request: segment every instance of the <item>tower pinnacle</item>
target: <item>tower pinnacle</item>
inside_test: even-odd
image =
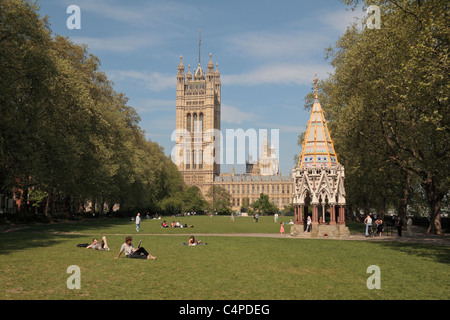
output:
[[[317,74],[315,74],[314,84],[315,86],[315,99],[318,99],[318,89],[317,85],[318,81]]]

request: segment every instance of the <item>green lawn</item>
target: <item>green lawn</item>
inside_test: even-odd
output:
[[[257,223],[250,217],[235,217],[235,222],[231,222],[230,216],[216,216],[212,217],[206,216],[192,216],[188,217],[164,217],[160,220],[146,219],[142,219],[140,233],[175,234],[198,233],[279,233],[280,227],[279,223],[275,224],[272,216],[266,216],[260,217]],[[124,233],[137,234],[135,227],[135,222],[128,219],[92,219],[79,222],[56,224],[46,224],[31,226],[26,226],[24,230],[37,231],[62,232],[106,234],[122,234]],[[173,221],[178,221],[182,224],[192,225],[194,228],[162,228],[161,225],[164,219],[169,225]],[[292,217],[280,217],[279,222],[283,222],[288,223]],[[284,231],[288,232],[290,227],[286,226]]]
[[[450,251],[448,247],[390,242],[353,241],[347,240],[235,237],[226,237],[207,235],[196,238],[208,242],[206,246],[188,247],[180,244],[187,241],[187,236],[136,235],[132,221],[110,219],[78,223],[33,226],[13,232],[0,233],[0,299],[346,299],[449,299]],[[279,228],[270,217],[263,217],[257,225],[251,218],[236,218],[236,223],[231,223],[228,217],[188,217],[186,223],[195,225],[194,229],[161,229],[160,221],[143,220],[142,233],[185,233],[189,230],[196,233],[253,232],[278,232]],[[129,234],[133,236],[135,245],[141,238],[145,248],[159,258],[155,260],[114,259],[125,236],[111,234]],[[75,247],[77,243],[90,242],[92,233],[99,237],[106,233],[111,251],[102,252]],[[367,275],[366,270],[369,265],[378,265],[381,270],[381,290],[369,290],[366,286]],[[66,288],[67,268],[72,264],[81,268],[81,290],[70,290]],[[54,234],[46,231],[76,232],[84,235]]]

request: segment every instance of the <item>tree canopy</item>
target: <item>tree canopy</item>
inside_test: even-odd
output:
[[[429,207],[430,223],[429,233],[441,233],[440,218],[441,202],[449,192],[450,180],[450,157],[449,153],[450,125],[448,97],[449,89],[449,29],[448,2],[443,0],[419,1],[400,0],[396,1],[380,0],[376,1],[362,1],[363,5],[378,5],[381,13],[381,29],[359,28],[355,23],[342,35],[335,45],[327,50],[327,56],[335,70],[329,78],[320,82],[320,98],[335,145],[339,160],[346,167],[346,191],[350,205],[369,207],[375,206],[383,209],[390,202],[397,206],[400,217],[405,215],[413,193],[422,197]],[[313,97],[311,93],[305,100],[307,109],[311,106]],[[349,5],[356,6],[360,1],[346,0]]]
[[[91,201],[102,209],[105,203],[111,204],[118,203],[122,210],[136,210],[140,209],[159,210],[162,200],[184,191],[186,187],[179,171],[157,143],[147,140],[144,132],[139,125],[140,118],[135,109],[129,105],[125,94],[114,91],[113,84],[101,70],[99,58],[89,52],[87,46],[74,43],[68,38],[57,35],[53,36],[46,17],[41,18],[34,3],[18,0],[5,0],[0,2],[0,115],[0,193],[12,193],[13,189],[21,202],[17,209],[28,211],[32,205],[49,215],[55,212],[82,212],[86,202]]]

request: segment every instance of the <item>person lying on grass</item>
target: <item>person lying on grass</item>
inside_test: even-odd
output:
[[[102,241],[103,242],[99,243],[97,238],[94,238],[92,243],[86,247],[86,249],[103,250],[110,250],[107,244],[106,237],[104,236],[102,237]]]
[[[115,259],[118,259],[122,253],[123,252],[124,252],[126,257],[128,258],[149,259],[153,260],[157,258],[153,256],[142,247],[135,249],[132,244],[132,237],[128,236],[125,239],[125,243],[122,245],[118,255]]]

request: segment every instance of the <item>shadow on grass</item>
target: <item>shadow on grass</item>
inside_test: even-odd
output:
[[[96,233],[100,229],[105,229],[113,227],[121,227],[133,223],[129,219],[121,218],[101,218],[97,219],[88,219],[77,221],[71,221],[54,223],[46,224],[27,224],[23,225],[11,226],[4,231],[11,233],[12,232],[16,233],[21,232],[56,232],[54,233],[61,232],[68,233],[72,232],[79,233]]]
[[[9,253],[17,250],[39,248],[54,246],[73,238],[73,247],[80,243],[90,243],[94,237],[101,238],[103,230],[112,227],[121,227],[130,223],[129,219],[121,219],[103,218],[101,219],[90,219],[74,222],[64,222],[48,224],[29,224],[12,226],[8,229],[4,229],[4,232],[0,232],[0,255]],[[87,235],[67,234],[71,232],[80,233],[90,233],[93,235]],[[65,234],[57,234],[62,231]]]
[[[26,249],[35,249],[54,246],[67,241],[69,239],[73,239],[74,249],[78,243],[86,242],[86,236],[74,235],[65,235],[63,236],[55,234],[38,233],[22,232],[13,232],[15,233],[0,234],[0,255],[7,254],[9,253]]]
[[[441,246],[433,244],[406,243],[390,241],[385,242],[380,242],[379,244],[387,248],[399,251],[406,254],[422,258],[430,259],[438,262],[446,264],[450,264],[450,247],[446,246]]]

